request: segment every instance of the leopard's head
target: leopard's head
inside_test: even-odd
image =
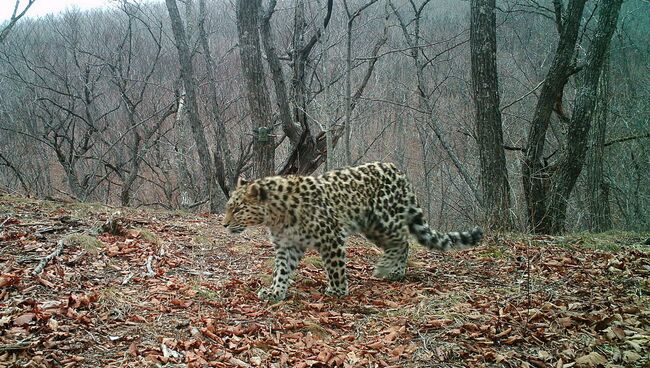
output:
[[[231,233],[240,233],[247,227],[259,225],[263,224],[266,217],[267,211],[266,203],[268,199],[268,191],[257,181],[249,182],[240,178],[238,181],[236,189],[232,192],[229,200],[226,206],[225,216],[223,222],[223,226],[227,228]]]

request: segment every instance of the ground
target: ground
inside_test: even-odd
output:
[[[414,245],[405,282],[386,282],[372,277],[372,265],[379,256],[378,250],[359,237],[348,241],[350,296],[341,299],[324,296],[325,276],[319,257],[311,252],[302,262],[286,301],[274,304],[258,300],[256,290],[270,282],[272,250],[263,230],[248,230],[241,235],[228,235],[220,225],[220,215],[113,208],[100,205],[45,201],[0,195],[0,366],[51,367],[331,367],[645,367],[649,365],[650,285],[649,234],[611,233],[597,235],[581,234],[563,237],[536,237],[508,234],[488,234],[480,247],[461,252],[435,253]]]

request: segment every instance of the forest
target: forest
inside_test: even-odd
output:
[[[650,57],[650,2],[646,0],[111,0],[91,11],[73,7],[41,17],[30,14],[46,0],[0,1],[9,16],[0,20],[0,368],[9,367],[558,367],[647,367],[650,362]],[[233,216],[231,194],[254,188],[261,202],[263,188],[239,181],[275,175],[313,175],[374,161],[391,162],[409,179],[421,206],[412,232],[424,247],[400,238],[399,254],[371,235],[342,237],[303,249],[322,234],[306,226],[286,245],[260,228],[226,227]],[[441,239],[453,239],[468,247],[447,253]],[[425,221],[438,231],[422,242]],[[383,218],[381,208],[367,217]],[[318,197],[317,207],[330,208]],[[339,282],[337,295],[328,291]]]
[[[198,0],[179,3],[116,1],[110,7],[87,11],[68,9],[62,13],[5,23],[0,48],[0,185],[4,191],[42,198],[61,198],[115,205],[220,212],[238,177],[254,178],[274,174],[317,174],[329,169],[374,161],[394,162],[413,182],[430,222],[443,229],[478,223],[491,227],[543,233],[588,230],[648,230],[650,201],[648,136],[650,47],[647,40],[650,13],[647,1],[606,2],[500,1],[493,5],[463,1],[300,1],[238,2]]]

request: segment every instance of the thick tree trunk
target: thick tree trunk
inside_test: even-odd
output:
[[[522,174],[524,194],[526,199],[529,226],[535,233],[547,233],[551,231],[548,222],[546,192],[549,177],[548,168],[543,161],[544,146],[553,108],[557,98],[562,95],[563,89],[574,69],[573,63],[575,50],[583,12],[586,0],[570,1],[565,18],[558,15],[558,19],[563,19],[558,25],[560,36],[553,61],[542,86],[527,137],[527,143],[524,158],[522,164]]]
[[[475,106],[477,139],[480,157],[482,196],[485,219],[491,228],[507,229],[511,228],[510,203],[510,190],[504,149],[496,59],[496,27],[495,0],[471,0],[471,11],[470,38],[472,80]]]
[[[592,152],[590,156],[588,167],[588,178],[589,226],[591,231],[600,232],[608,230],[612,227],[609,205],[609,187],[604,178],[604,155],[607,126],[609,103],[609,96],[610,92],[609,85],[609,56],[603,67],[599,81],[597,103],[595,110],[594,125],[592,132]]]
[[[564,231],[567,203],[583,167],[588,146],[588,137],[594,110],[596,105],[598,85],[602,69],[611,38],[615,30],[622,0],[601,1],[598,16],[598,26],[587,54],[587,62],[583,71],[577,87],[577,95],[571,118],[567,135],[567,148],[554,176],[549,195],[548,214],[547,218],[550,222],[550,232],[557,233]]]
[[[210,201],[210,212],[215,213],[219,211],[218,189],[216,181],[213,174],[211,156],[203,126],[200,120],[198,108],[197,95],[197,89],[191,57],[191,52],[187,41],[187,37],[179,11],[177,7],[176,0],[166,0],[166,4],[171,21],[172,29],[178,53],[180,68],[180,73],[183,83],[185,91],[186,106],[193,137],[197,146],[198,155],[205,181],[205,185]]]
[[[253,171],[255,177],[263,177],[274,174],[275,146],[273,132],[273,124],[271,116],[271,105],[264,75],[260,45],[260,40],[258,28],[261,0],[237,0],[237,25],[240,45],[239,49],[243,75],[246,87],[246,94],[251,113],[253,129]]]

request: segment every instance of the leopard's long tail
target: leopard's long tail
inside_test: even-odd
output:
[[[411,233],[418,241],[422,245],[430,249],[435,250],[446,251],[452,249],[461,249],[473,246],[479,243],[483,236],[483,232],[480,227],[476,227],[470,231],[462,232],[457,232],[439,233],[431,229],[428,225],[423,216],[422,212],[419,208],[411,220],[409,227]]]

